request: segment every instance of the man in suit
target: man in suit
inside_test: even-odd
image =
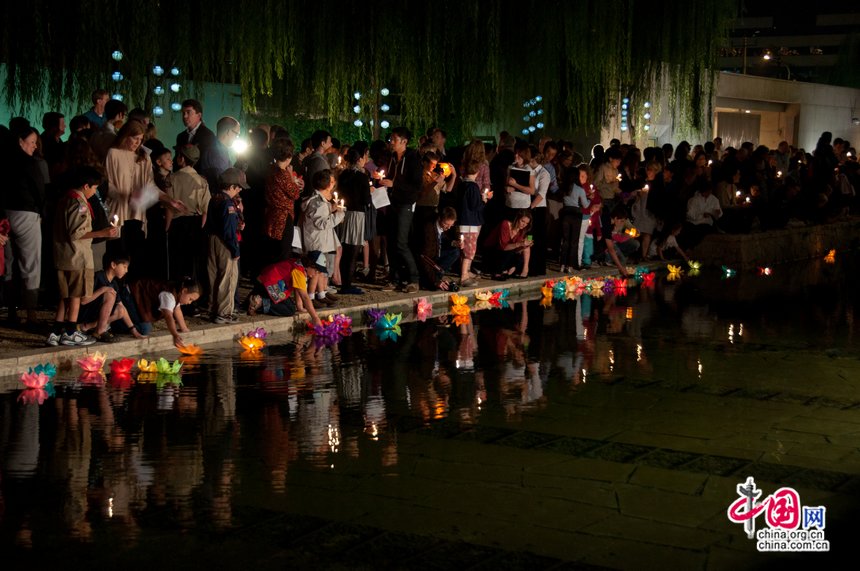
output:
[[[198,147],[201,156],[205,155],[208,149],[214,144],[216,137],[214,133],[203,122],[202,118],[203,108],[201,103],[194,99],[189,99],[182,102],[182,120],[186,129],[178,134],[176,138],[176,148],[182,148],[190,144],[194,144]]]

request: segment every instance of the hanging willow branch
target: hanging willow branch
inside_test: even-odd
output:
[[[513,4],[489,0],[438,0],[431,2],[380,0],[365,4],[334,0],[189,0],[181,3],[156,0],[79,0],[75,2],[33,0],[5,3],[0,10],[5,24],[0,33],[0,59],[6,66],[5,99],[18,110],[45,99],[51,106],[70,100],[84,104],[93,88],[113,85],[109,74],[118,67],[126,78],[116,87],[134,106],[146,103],[147,75],[154,64],[181,67],[184,83],[209,81],[239,83],[247,111],[262,102],[279,108],[287,121],[291,115],[340,122],[352,104],[352,93],[386,85],[396,94],[400,119],[411,125],[443,124],[467,131],[478,123],[515,121],[522,112],[522,101],[540,94],[544,99],[549,121],[561,127],[598,129],[606,119],[610,103],[621,94],[652,98],[668,79],[672,99],[690,127],[700,128],[713,90],[716,50],[724,40],[737,3],[732,0],[706,0],[690,2],[615,0],[526,0]],[[115,48],[125,56],[118,64],[109,58]]]

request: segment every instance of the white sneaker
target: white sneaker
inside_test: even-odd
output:
[[[66,333],[62,334],[59,339],[59,343],[66,346],[88,346],[95,343],[96,339],[79,331],[76,331],[70,335]]]
[[[51,333],[50,333],[46,341],[47,345],[55,347],[59,345],[60,341],[60,335],[57,334],[53,332]]]

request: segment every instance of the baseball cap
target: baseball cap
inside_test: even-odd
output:
[[[225,170],[219,177],[219,181],[222,187],[237,185],[244,189],[250,188],[247,182],[245,173],[240,169],[233,167]]]

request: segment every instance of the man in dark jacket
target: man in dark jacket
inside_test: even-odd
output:
[[[176,148],[182,148],[189,144],[193,144],[197,146],[202,157],[214,143],[216,138],[214,133],[203,123],[202,117],[203,109],[202,104],[198,101],[193,99],[189,99],[182,102],[182,120],[186,129],[179,133],[176,138]]]
[[[402,283],[401,290],[406,293],[414,293],[418,291],[418,268],[409,246],[409,236],[412,223],[414,206],[421,189],[423,178],[421,160],[416,151],[407,147],[412,134],[404,127],[397,127],[392,131],[390,142],[392,156],[384,177],[380,184],[388,188],[391,202],[390,223],[388,234],[388,251],[390,263],[390,282],[383,290],[394,291]]]

